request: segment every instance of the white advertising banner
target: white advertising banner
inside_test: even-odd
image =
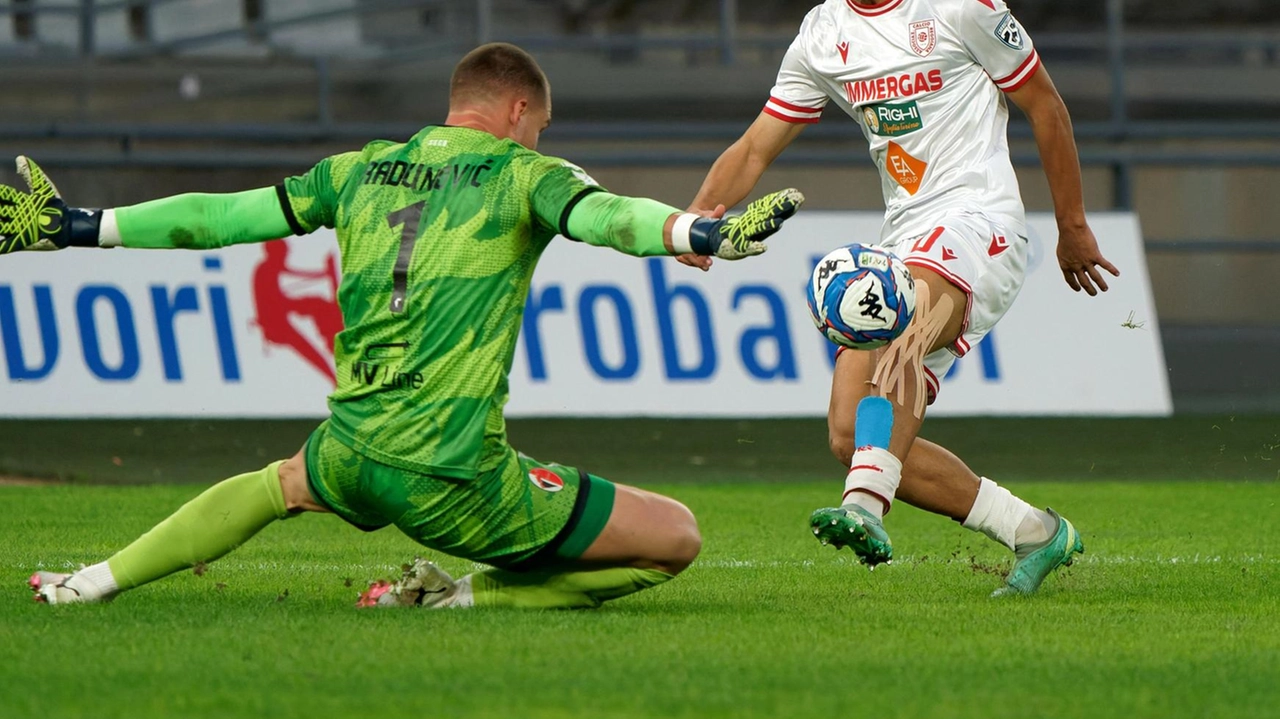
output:
[[[332,340],[342,323],[334,298],[339,276],[333,235],[317,235],[205,253],[118,250],[23,253],[0,258],[0,340],[4,347],[2,417],[162,416],[324,417],[326,393],[333,387]],[[826,413],[833,347],[811,326],[803,289],[813,263],[834,246],[878,237],[880,214],[805,212],[788,223],[765,256],[736,263],[719,262],[705,275],[666,258],[639,260],[604,249],[556,240],[537,269],[511,378],[510,416],[820,416]],[[1107,294],[1094,298],[1069,291],[1053,258],[1054,224],[1050,216],[1031,216],[1032,260],[1021,296],[996,329],[946,376],[931,415],[1169,414],[1171,403],[1139,225],[1130,214],[1098,214],[1090,218],[1105,255],[1123,271]]]

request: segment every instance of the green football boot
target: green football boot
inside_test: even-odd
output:
[[[881,563],[890,563],[892,559],[892,545],[881,520],[855,503],[837,508],[826,508],[815,510],[809,520],[813,533],[823,545],[831,545],[838,549],[848,545],[854,552],[860,561],[872,570]]]
[[[1014,595],[1027,595],[1035,593],[1048,575],[1060,566],[1068,566],[1073,563],[1073,555],[1085,553],[1082,538],[1070,522],[1048,507],[1047,512],[1058,521],[1057,528],[1053,536],[1042,544],[1028,548],[1025,555],[1020,554],[1006,579],[1006,585],[993,592],[992,597],[998,597]]]

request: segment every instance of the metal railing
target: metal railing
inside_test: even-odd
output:
[[[1113,207],[1125,209],[1132,207],[1132,171],[1138,166],[1280,166],[1280,149],[1212,150],[1169,149],[1139,146],[1144,141],[1179,139],[1266,140],[1280,139],[1280,122],[1133,121],[1129,118],[1125,70],[1132,54],[1168,52],[1247,54],[1280,62],[1280,32],[1201,33],[1192,35],[1163,32],[1129,35],[1124,24],[1124,0],[1106,0],[1106,31],[1039,36],[1036,41],[1042,51],[1074,52],[1093,58],[1105,57],[1109,80],[1107,121],[1076,124],[1083,165],[1108,167],[1113,179]],[[406,138],[420,128],[402,123],[355,123],[334,121],[331,57],[312,56],[315,68],[316,122],[250,124],[0,123],[0,140],[15,141],[62,139],[112,142],[114,150],[41,153],[48,164],[87,167],[118,166],[235,168],[292,166],[315,159],[313,150],[267,148],[249,151],[138,150],[134,145],[144,141],[217,141],[268,144],[364,141],[373,137]],[[452,55],[477,42],[502,38],[530,47],[586,51],[672,49],[692,51],[715,50],[721,63],[733,64],[747,48],[781,50],[793,39],[789,33],[749,34],[740,31],[738,0],[719,0],[714,32],[674,35],[644,33],[582,36],[514,34],[496,21],[494,0],[477,0],[470,4],[472,34],[390,49],[380,56],[382,63],[434,55]],[[459,7],[447,0],[361,0],[350,7],[305,13],[289,18],[248,21],[236,27],[161,41],[148,34],[130,47],[103,51],[97,46],[94,29],[100,16],[141,6],[149,11],[184,0],[79,0],[78,5],[8,4],[0,7],[0,17],[17,13],[76,17],[79,21],[78,55],[116,60],[149,55],[193,52],[238,37],[256,43],[278,31],[349,17],[405,9]],[[733,140],[742,129],[742,123],[599,122],[555,125],[547,140],[615,140],[620,149],[575,151],[575,158],[585,163],[616,166],[703,165],[715,158],[705,150],[628,150],[625,144],[638,141]],[[800,146],[780,157],[780,163],[832,166],[850,164],[854,155],[813,150]],[[808,140],[852,141],[861,135],[852,123],[824,123],[807,131]],[[1013,138],[1030,138],[1029,126],[1014,122],[1009,131]],[[1039,158],[1034,153],[1014,152],[1015,164],[1036,164]]]
[[[741,26],[738,0],[718,0],[714,30],[671,34],[647,32],[578,35],[522,33],[502,26],[493,0],[474,0],[468,3],[446,0],[360,0],[349,7],[311,11],[280,19],[242,18],[236,27],[200,32],[166,40],[157,40],[149,21],[129,48],[103,49],[98,46],[96,27],[102,17],[138,9],[146,19],[157,9],[191,0],[77,0],[61,5],[32,2],[20,5],[10,0],[0,7],[0,19],[11,16],[75,18],[78,22],[78,41],[73,49],[32,42],[21,54],[115,58],[195,51],[232,39],[271,46],[270,36],[276,31],[404,9],[451,9],[469,16],[472,31],[443,44],[438,41],[387,51],[386,56],[413,55],[422,50],[453,53],[467,46],[498,39],[520,42],[530,47],[581,50],[644,50],[648,49],[717,50],[722,63],[733,64],[743,49],[784,49],[794,36],[789,32],[745,32]],[[1124,16],[1125,0],[1106,0],[1106,26],[1102,31],[1037,33],[1037,45],[1046,50],[1108,56],[1115,61],[1125,54],[1172,53],[1201,55],[1210,52],[1237,54],[1253,53],[1253,57],[1280,63],[1280,31],[1254,28],[1228,31],[1197,29],[1191,32],[1147,31],[1134,35],[1125,33]],[[276,48],[290,54],[300,54],[296,49]],[[261,7],[268,7],[272,0],[263,0]]]

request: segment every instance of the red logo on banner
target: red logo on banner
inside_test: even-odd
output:
[[[343,319],[336,297],[339,280],[335,253],[328,254],[325,268],[318,270],[297,269],[288,265],[289,246],[287,240],[275,240],[264,245],[265,256],[253,271],[252,292],[256,315],[254,323],[260,329],[266,344],[288,348],[331,381],[336,383],[332,360],[335,336],[343,329]],[[305,322],[310,322],[324,345],[302,331]]]

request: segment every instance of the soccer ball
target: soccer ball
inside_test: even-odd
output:
[[[852,244],[833,251],[820,260],[814,270],[807,291],[808,304],[814,324],[831,341],[842,346],[857,349],[872,349],[889,343],[904,332],[913,317],[916,302],[914,282],[906,266],[897,256],[883,250],[858,244]]]

